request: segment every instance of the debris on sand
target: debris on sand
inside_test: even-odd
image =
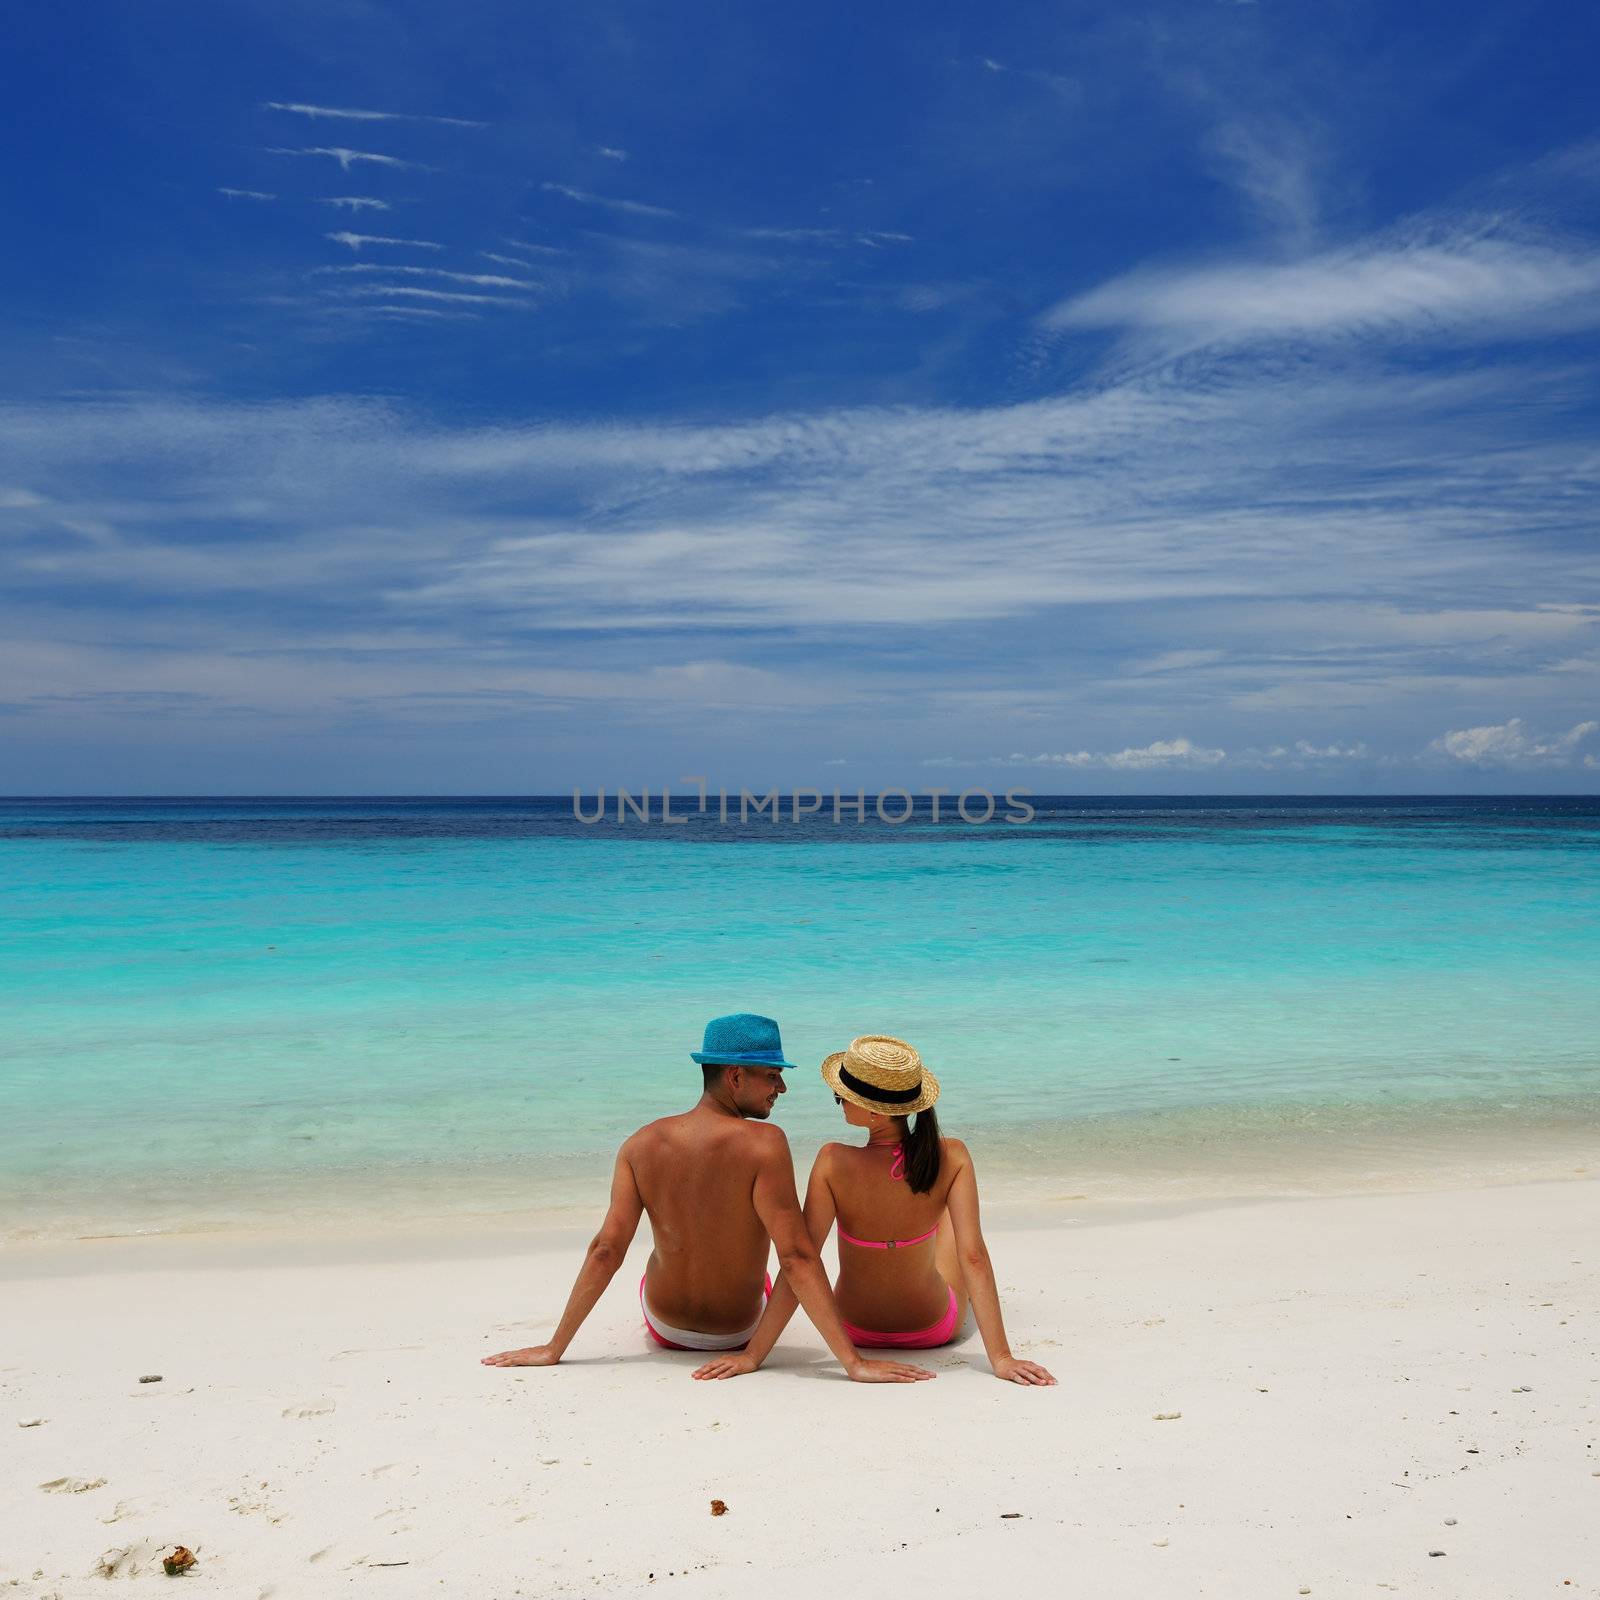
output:
[[[20,1418],[17,1425],[21,1428],[33,1428],[43,1425],[46,1419],[40,1417]]]
[[[1010,1513],[1004,1513],[1000,1514],[1001,1520],[1009,1520],[1020,1519],[1024,1514],[1016,1512]]]
[[[1157,1413],[1153,1415],[1153,1420],[1159,1421],[1178,1420],[1182,1418],[1182,1413],[1177,1411],[1172,1412],[1167,1412]]]
[[[147,1374],[139,1377],[138,1382],[142,1384],[148,1384],[162,1382],[163,1378],[161,1374]]]
[[[196,1556],[186,1547],[178,1545],[170,1555],[163,1557],[162,1566],[168,1576],[177,1576],[186,1572],[196,1564]]]
[[[715,1498],[710,1501],[710,1514],[715,1517],[719,1517],[725,1515],[729,1509],[726,1504],[722,1499]]]
[[[85,1493],[105,1486],[107,1480],[103,1477],[89,1479],[67,1476],[41,1483],[37,1487],[46,1492],[72,1494]]]

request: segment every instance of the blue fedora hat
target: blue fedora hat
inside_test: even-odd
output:
[[[795,1065],[784,1059],[778,1025],[773,1019],[750,1013],[735,1013],[713,1019],[705,1026],[702,1049],[691,1053],[691,1059],[702,1065],[741,1065],[789,1068]]]

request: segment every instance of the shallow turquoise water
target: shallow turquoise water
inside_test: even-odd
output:
[[[0,1203],[15,1224],[62,1217],[171,1225],[233,1191],[242,1209],[288,1212],[325,1179],[429,1188],[437,1197],[552,1195],[639,1122],[692,1100],[699,1074],[688,1058],[708,1015],[744,1008],[776,1015],[798,1072],[779,1116],[799,1145],[826,1135],[834,1120],[814,1063],[861,1031],[898,1033],[914,1041],[945,1081],[944,1120],[966,1131],[1099,1116],[1192,1115],[1210,1130],[1295,1108],[1518,1108],[1551,1096],[1581,1103],[1600,1089],[1600,805],[1572,800],[1516,803],[1210,802],[1074,803],[1023,829],[700,830],[689,837],[572,827],[566,801],[474,812],[465,802],[362,803],[0,803]]]

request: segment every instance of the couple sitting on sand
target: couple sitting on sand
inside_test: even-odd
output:
[[[1029,1386],[1056,1382],[1042,1366],[1013,1357],[1007,1342],[991,1263],[980,1228],[978,1194],[971,1157],[960,1140],[941,1138],[933,1109],[940,1087],[910,1044],[887,1036],[864,1036],[822,1062],[821,1073],[849,1124],[867,1134],[863,1145],[826,1144],[813,1165],[802,1215],[787,1141],[779,1129],[762,1125],[787,1087],[778,1025],[769,1018],[740,1012],[708,1023],[701,1052],[690,1052],[703,1071],[704,1091],[691,1111],[654,1121],[624,1141],[615,1164],[609,1210],[588,1250],[558,1327],[548,1344],[483,1358],[494,1366],[547,1366],[557,1364],[625,1257],[644,1211],[650,1218],[655,1246],[638,1289],[646,1331],[659,1347],[721,1353],[693,1373],[701,1380],[755,1372],[800,1304],[853,1381],[910,1382],[934,1376],[916,1365],[863,1358],[859,1349],[930,1349],[954,1340],[970,1301],[995,1376]],[[840,1245],[839,1282],[830,1290],[818,1252],[836,1220]],[[775,1288],[765,1272],[770,1240],[782,1271]]]

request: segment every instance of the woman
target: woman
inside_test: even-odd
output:
[[[848,1123],[867,1132],[864,1145],[825,1144],[811,1170],[803,1214],[813,1243],[819,1249],[837,1220],[840,1268],[834,1294],[848,1335],[857,1347],[929,1350],[955,1338],[969,1300],[995,1376],[1024,1385],[1053,1385],[1056,1380],[1042,1366],[1013,1357],[1006,1338],[992,1267],[981,1231],[977,1187],[971,1159],[962,1141],[941,1138],[933,1108],[941,1087],[911,1045],[890,1036],[865,1036],[825,1060],[820,1069]],[[695,1371],[698,1379],[720,1379],[754,1371],[763,1363],[795,1309],[796,1298],[782,1277],[745,1351],[715,1359]]]

